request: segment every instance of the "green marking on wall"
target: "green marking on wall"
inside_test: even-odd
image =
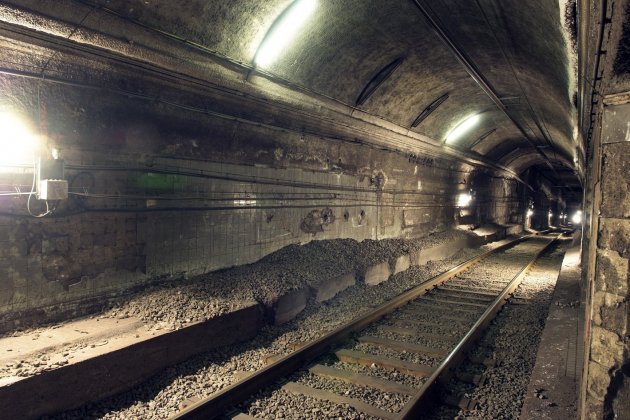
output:
[[[149,172],[141,175],[136,179],[136,186],[143,188],[151,189],[168,190],[174,190],[175,188],[184,184],[184,180],[182,176],[178,175],[170,174],[163,174],[153,173]]]

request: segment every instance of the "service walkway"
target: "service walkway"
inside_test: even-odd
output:
[[[576,231],[571,249],[566,252],[539,347],[536,362],[520,416],[520,420],[541,419],[574,419],[577,415],[577,400],[581,362],[582,322],[583,307],[580,306],[580,232]]]

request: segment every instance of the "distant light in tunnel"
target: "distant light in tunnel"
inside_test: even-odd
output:
[[[471,116],[470,116],[465,119],[461,122],[448,134],[446,138],[446,142],[452,142],[457,140],[476,125],[481,119],[481,114],[476,114]]]
[[[582,212],[583,211],[579,210],[572,216],[572,222],[577,225],[582,223]]]
[[[531,217],[534,213],[533,209],[528,209],[526,215],[527,217]]]
[[[24,119],[12,113],[4,111],[0,111],[0,166],[8,166],[17,165],[34,164],[37,150],[37,144],[36,137]]]
[[[316,0],[296,0],[290,4],[274,22],[266,34],[255,55],[254,60],[255,65],[264,67],[268,66],[276,60],[280,54],[288,45],[296,35],[298,31],[305,23],[316,8]]]
[[[466,193],[461,193],[463,194],[459,194],[457,201],[457,206],[460,207],[464,207],[468,206],[471,202],[472,201],[472,197],[470,194]]]

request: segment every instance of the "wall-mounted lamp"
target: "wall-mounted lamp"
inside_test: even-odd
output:
[[[38,142],[36,136],[25,120],[16,114],[5,111],[0,111],[0,166],[11,166],[34,165],[36,160],[36,156],[38,151]]]
[[[460,207],[466,207],[471,203],[472,199],[472,198],[471,194],[467,193],[462,193],[458,195],[457,202],[457,206]]]

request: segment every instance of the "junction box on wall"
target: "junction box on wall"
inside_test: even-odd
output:
[[[38,163],[37,172],[37,197],[42,200],[53,201],[67,199],[68,197],[68,182],[64,178],[64,162],[62,159],[48,158],[40,158]]]

